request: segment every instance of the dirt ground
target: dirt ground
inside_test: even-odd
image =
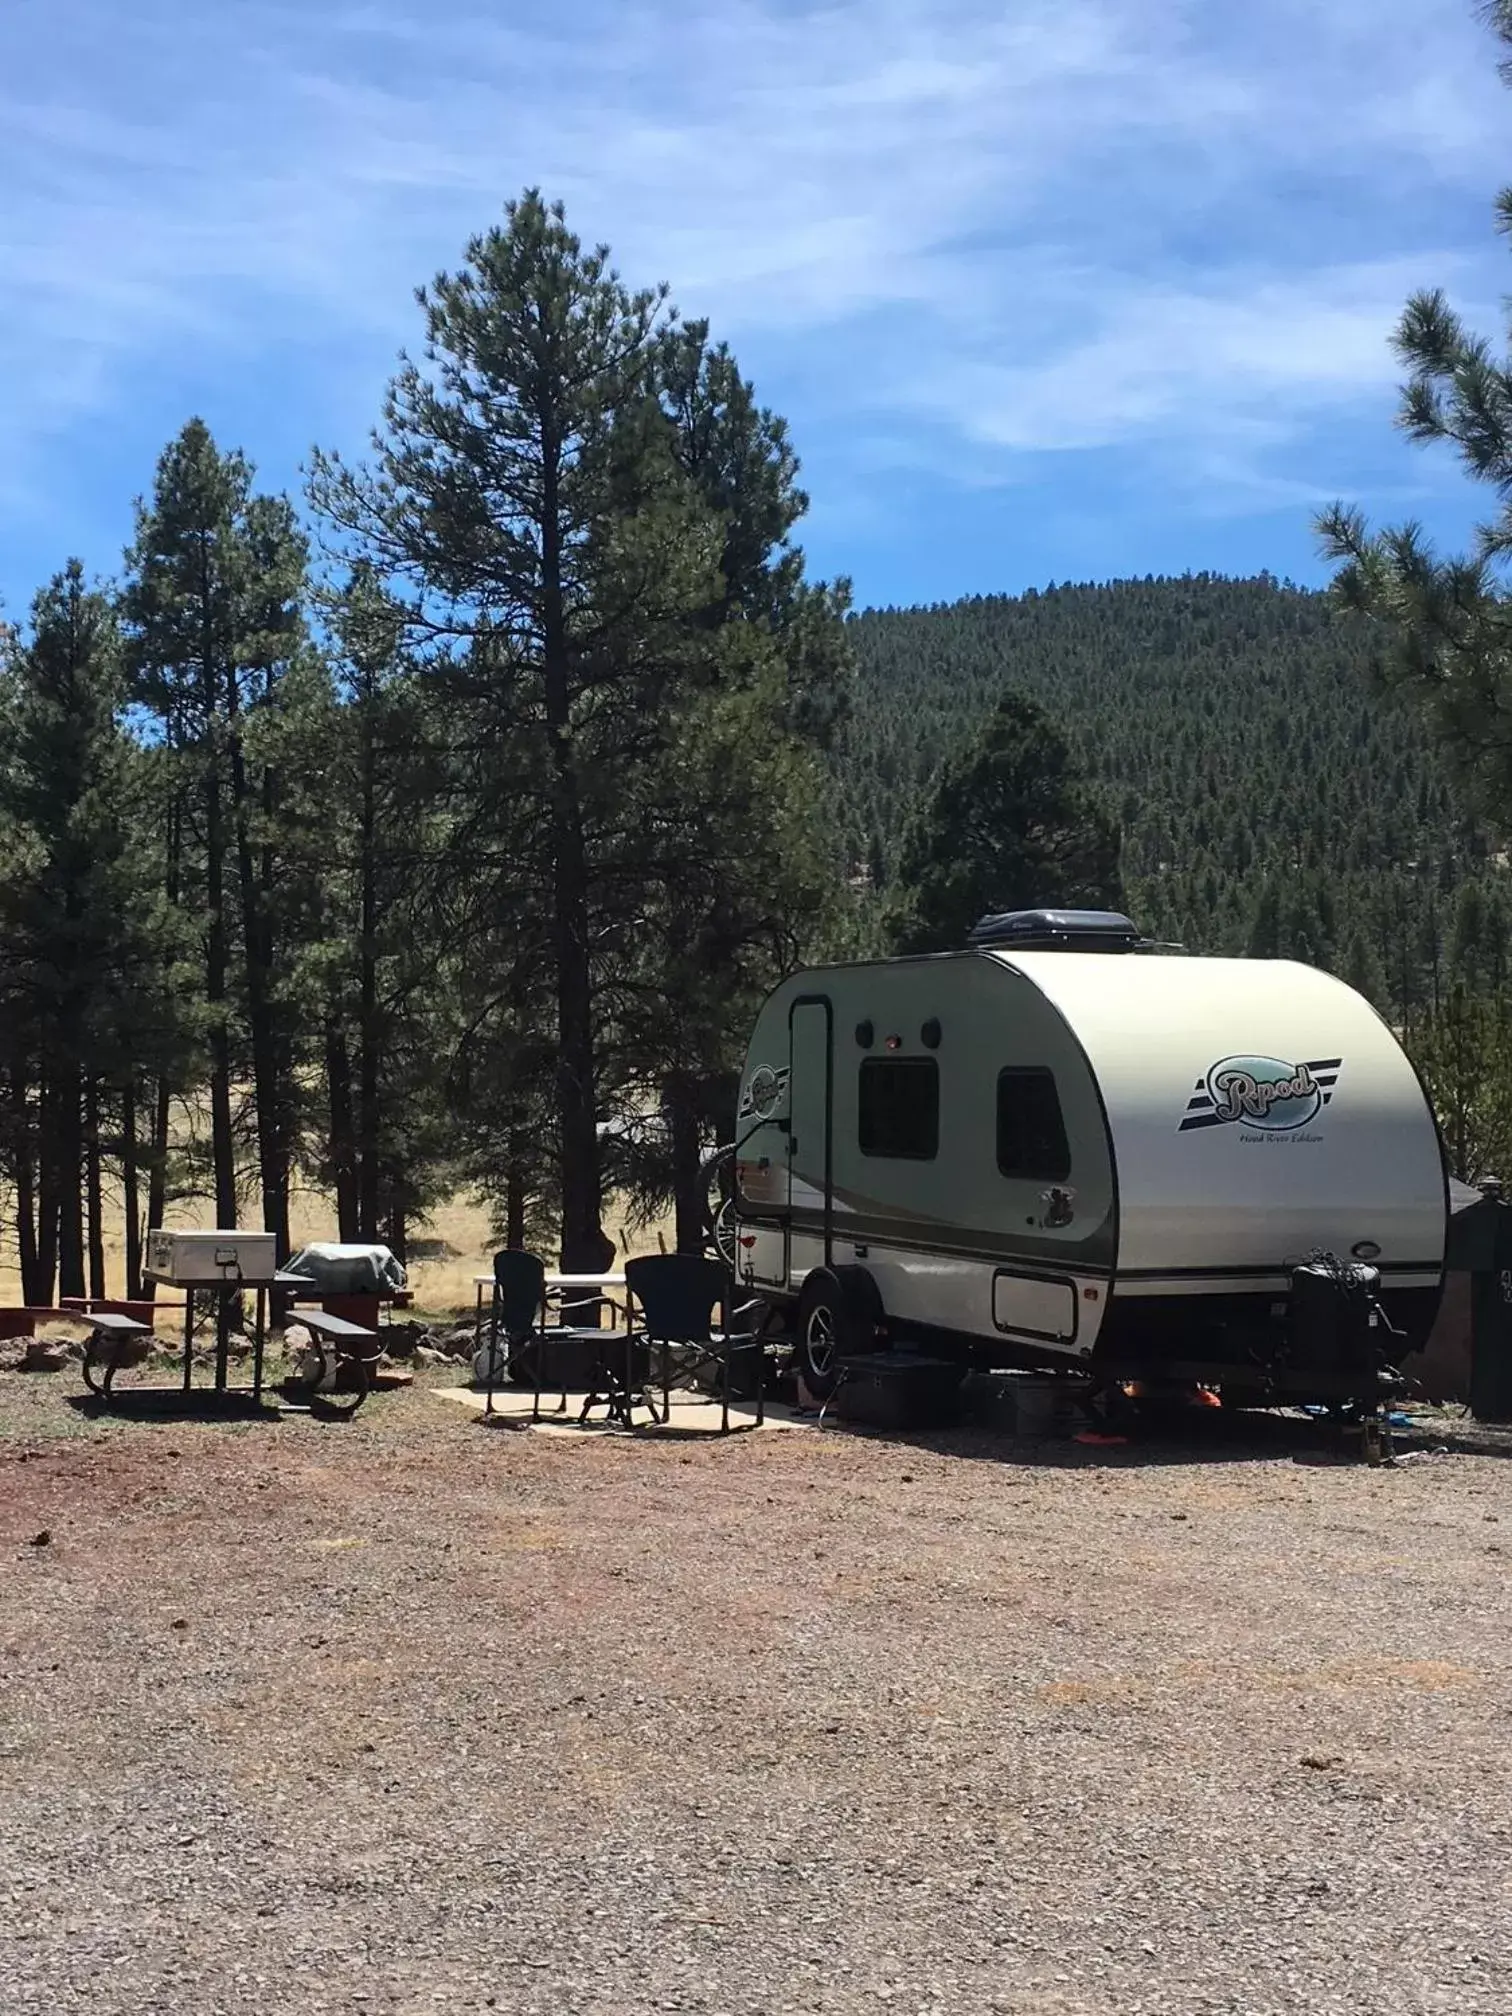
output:
[[[1456,1453],[1379,1471],[1327,1461],[1311,1427],[1203,1418],[1188,1441],[1100,1451],[961,1432],[911,1443],[808,1430],[698,1443],[554,1438],[488,1428],[420,1388],[374,1398],[352,1423],[98,1420],[73,1409],[64,1375],[0,1380],[0,2009],[109,2016],[500,2011],[559,2016],[652,2012],[1014,2012],[1014,2016],[1504,2016],[1512,2007],[1512,1462]]]

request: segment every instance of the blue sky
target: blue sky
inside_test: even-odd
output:
[[[0,593],[11,616],[70,553],[110,573],[161,445],[193,411],[254,458],[268,487],[295,486],[310,443],[359,450],[399,346],[420,340],[412,293],[528,182],[563,200],[584,238],[608,240],[629,280],[667,279],[684,313],[707,314],[794,432],[813,502],[803,537],[818,571],[851,573],[863,602],[930,600],[1062,580],[1207,568],[1321,579],[1308,524],[1315,507],[1340,493],[1457,541],[1481,505],[1448,462],[1395,437],[1389,329],[1409,288],[1435,283],[1490,328],[1512,269],[1491,228],[1491,197],[1512,174],[1512,106],[1469,0],[1035,0],[632,0],[477,6],[470,0],[131,0],[9,0],[0,15],[0,239],[9,286],[0,328]]]

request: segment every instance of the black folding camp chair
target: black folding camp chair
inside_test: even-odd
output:
[[[485,1414],[494,1413],[494,1396],[500,1382],[533,1386],[532,1420],[539,1418],[546,1323],[545,1264],[538,1255],[508,1248],[494,1255],[494,1282],[485,1367],[474,1366],[475,1378],[480,1372],[486,1387]],[[567,1400],[564,1387],[558,1411],[565,1411]]]
[[[732,1354],[740,1350],[764,1351],[764,1341],[758,1333],[737,1334],[732,1326],[758,1304],[734,1305],[731,1273],[717,1260],[693,1254],[676,1253],[631,1260],[625,1266],[627,1291],[641,1318],[632,1328],[632,1339],[645,1347],[649,1380],[660,1386],[663,1426],[670,1418],[671,1392],[701,1384],[716,1371],[721,1405],[721,1433],[728,1433]],[[764,1421],[764,1367],[758,1364],[756,1381],[756,1425]],[[648,1390],[643,1394],[655,1420],[656,1406]],[[720,1325],[714,1325],[715,1309],[720,1311]]]

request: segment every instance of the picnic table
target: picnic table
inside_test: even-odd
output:
[[[310,1333],[312,1364],[307,1364],[301,1384],[309,1397],[333,1391],[342,1372],[348,1373],[356,1386],[352,1412],[365,1399],[382,1346],[376,1329],[321,1310],[302,1309],[296,1319]]]
[[[151,1326],[128,1316],[111,1312],[97,1312],[87,1317],[91,1325],[91,1334],[86,1344],[81,1369],[86,1386],[95,1396],[108,1402],[112,1397],[112,1382],[117,1371],[134,1353],[137,1340],[154,1335]]]
[[[613,1304],[611,1291],[625,1291],[626,1277],[623,1271],[594,1273],[568,1273],[548,1271],[545,1276],[546,1295],[557,1302],[559,1309],[607,1299]],[[485,1320],[495,1284],[495,1275],[491,1273],[474,1275],[475,1295],[475,1349],[482,1351]],[[583,1291],[569,1303],[573,1291]]]
[[[186,1397],[194,1391],[193,1351],[196,1296],[216,1296],[216,1341],[213,1394],[220,1400],[249,1398],[256,1404],[262,1395],[269,1290],[298,1290],[309,1285],[304,1277],[276,1272],[270,1280],[180,1284],[185,1298],[181,1391]],[[105,1401],[112,1400],[115,1373],[134,1357],[141,1338],[152,1336],[152,1327],[120,1312],[101,1310],[77,1312],[78,1319],[91,1327],[82,1367],[88,1390]],[[230,1388],[229,1355],[231,1300],[244,1292],[255,1293],[256,1309],[252,1336],[253,1356],[250,1394]]]

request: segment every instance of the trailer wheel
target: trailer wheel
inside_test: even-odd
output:
[[[827,1400],[838,1386],[844,1359],[886,1347],[885,1310],[875,1280],[864,1267],[816,1268],[805,1280],[800,1296],[796,1327],[797,1366],[806,1387],[817,1400]]]

